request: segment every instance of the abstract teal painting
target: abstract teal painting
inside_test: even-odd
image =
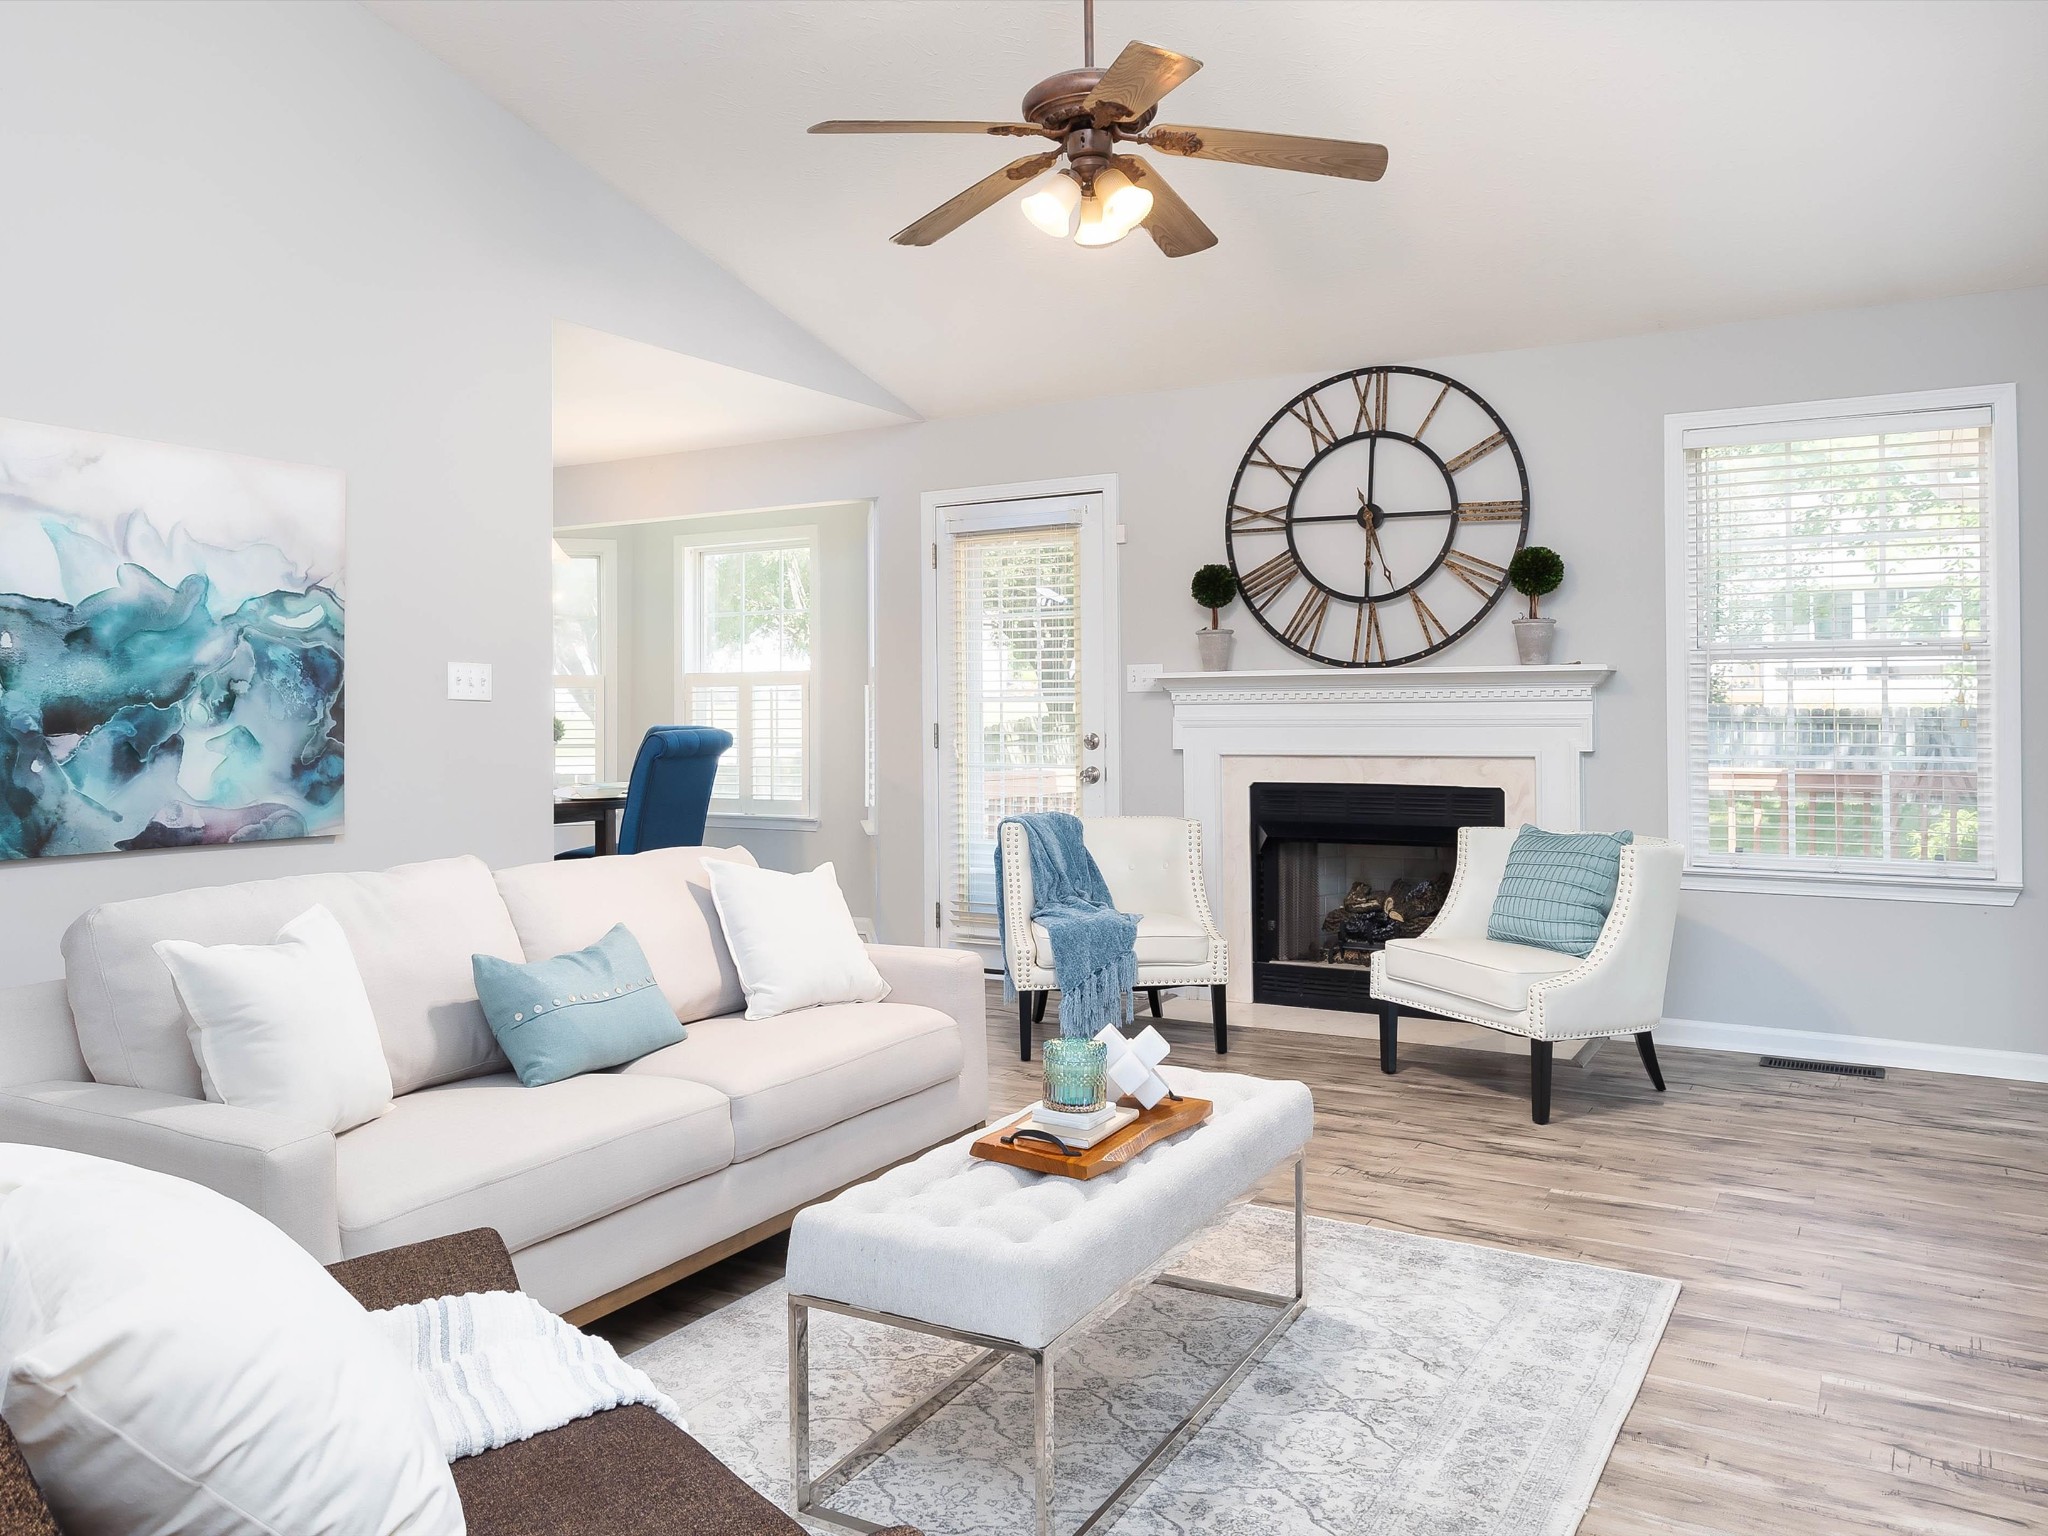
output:
[[[342,472],[0,419],[0,861],[331,835],[341,830],[344,809],[345,491]]]

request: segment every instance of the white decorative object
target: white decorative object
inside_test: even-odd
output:
[[[887,997],[889,992],[858,933],[829,861],[807,874],[791,874],[711,859],[705,865],[713,900],[747,1000],[745,1018],[756,1021],[799,1009],[830,1004],[877,1002]]]
[[[378,1117],[391,1107],[394,1087],[373,1011],[352,950],[337,920],[325,906],[315,905],[284,925],[270,944],[203,945],[179,940],[159,940],[153,950],[169,969],[187,1015],[187,1032],[209,1100],[261,1111],[340,1133]]]
[[[1227,628],[1203,628],[1197,630],[1198,652],[1202,669],[1206,672],[1219,672],[1229,670],[1234,642],[1234,630]]]
[[[1104,1106],[1101,1120],[1089,1128],[1081,1129],[1065,1126],[1048,1120],[1035,1109],[1021,1124],[1021,1128],[1041,1130],[1057,1137],[1068,1149],[1076,1151],[1086,1150],[1108,1139],[1138,1119],[1139,1111],[1127,1106],[1110,1104]]]
[[[1093,1038],[1107,1048],[1106,1072],[1109,1079],[1121,1093],[1135,1099],[1143,1109],[1149,1110],[1166,1097],[1170,1090],[1157,1069],[1169,1053],[1170,1046],[1154,1027],[1148,1026],[1134,1038],[1127,1038],[1115,1026],[1107,1026]]]
[[[674,1403],[638,1370],[623,1361],[609,1342],[579,1330],[523,1292],[497,1291],[439,1298],[371,1313],[371,1322],[410,1369],[430,1409],[443,1454],[449,1462],[523,1440],[602,1411],[632,1403],[646,1404],[683,1430],[688,1427]]]
[[[1032,1107],[1030,1112],[1033,1123],[1044,1128],[1085,1133],[1095,1130],[1116,1116],[1116,1106],[1106,1103],[1094,1110],[1079,1112],[1052,1107],[1041,1101]]]
[[[1660,1092],[1664,1086],[1649,1033],[1660,1022],[1679,897],[1683,847],[1673,841],[1639,836],[1622,848],[1615,899],[1599,937],[1585,957],[1488,938],[1489,918],[1518,828],[1460,827],[1456,873],[1444,905],[1428,930],[1417,938],[1392,940],[1371,958],[1371,992],[1381,1005],[1382,1070],[1394,1071],[1394,1024],[1401,1005],[1430,1016],[1460,1020],[1527,1037],[1532,1041],[1532,1110],[1537,1124],[1548,1119],[1551,1044],[1557,1041],[1634,1035],[1652,1080]]]
[[[460,1536],[465,1524],[455,1486],[419,1388],[352,1297],[283,1231],[221,1194],[165,1174],[50,1148],[0,1145],[0,1340],[5,1416],[65,1531],[240,1536],[287,1532],[342,1536]]]

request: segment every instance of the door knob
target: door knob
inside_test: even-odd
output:
[[[1100,768],[1091,765],[1081,769],[1079,776],[1082,783],[1089,785],[1093,785],[1100,782],[1102,778],[1102,772]]]
[[[1101,736],[1095,732],[1088,732],[1082,739],[1082,746],[1089,750],[1098,749],[1101,745]]]

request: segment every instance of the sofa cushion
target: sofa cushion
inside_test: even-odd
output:
[[[624,924],[638,940],[668,1004],[682,1023],[740,1011],[746,1002],[711,896],[703,865],[710,858],[749,864],[756,862],[745,848],[677,847],[624,856],[546,862],[500,870],[495,877],[526,959],[537,962],[591,946],[617,924]]]
[[[151,947],[159,940],[175,939],[204,944],[268,944],[283,925],[319,904],[336,917],[358,962],[397,1094],[506,1066],[474,994],[470,956],[479,952],[520,960],[519,939],[486,865],[467,856],[366,873],[319,874],[194,889],[98,906],[70,926],[62,941],[67,986],[82,1053],[97,1081],[201,1098],[200,1076],[170,972]]]
[[[1469,998],[1512,1013],[1527,1008],[1530,983],[1572,969],[1580,963],[1577,958],[1548,949],[1488,939],[1417,939],[1395,939],[1385,945],[1383,966],[1389,981],[1410,983]]]
[[[1140,921],[1134,946],[1137,963],[1141,965],[1200,965],[1209,959],[1210,940],[1206,931],[1193,921],[1185,918],[1143,916]],[[1051,968],[1053,964],[1051,939],[1043,925],[1033,922],[1034,958],[1040,966]]]
[[[827,1005],[761,1020],[718,1018],[692,1024],[689,1038],[624,1067],[622,1076],[679,1079],[708,1085],[730,1099],[735,1162],[745,1160],[958,1076],[965,1057],[957,1023],[950,1017],[926,1006],[886,1003]]]
[[[727,1166],[732,1160],[732,1129],[724,1096],[698,1083],[667,1078],[591,1074],[529,1089],[505,1072],[401,1096],[385,1116],[337,1138],[337,1205],[343,1255],[350,1256],[474,1227],[494,1227],[514,1252]]]

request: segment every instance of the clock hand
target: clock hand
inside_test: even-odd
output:
[[[1368,483],[1365,495],[1368,503],[1373,502],[1376,476],[1376,454],[1378,434],[1376,431],[1369,440]]]

